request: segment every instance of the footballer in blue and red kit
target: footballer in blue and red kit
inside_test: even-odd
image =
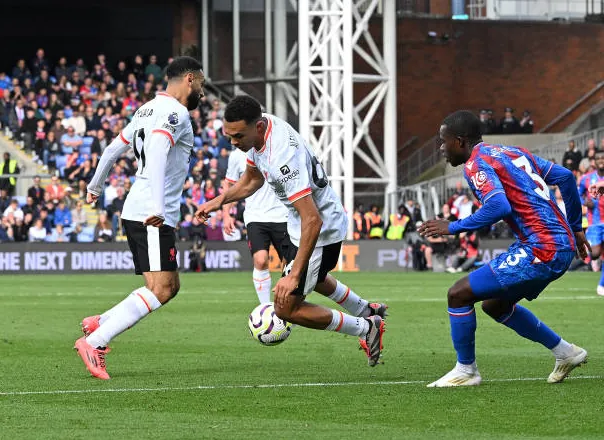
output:
[[[586,236],[592,248],[591,256],[593,260],[597,260],[601,255],[601,246],[604,241],[604,198],[595,198],[589,194],[589,188],[599,183],[604,182],[604,151],[598,151],[595,156],[596,171],[590,172],[584,175],[580,182],[579,189],[579,193],[587,210],[588,227],[586,232]],[[604,264],[602,264],[602,271],[600,280],[596,290],[598,295],[604,296]]]
[[[575,367],[586,361],[587,351],[567,342],[541,321],[529,310],[517,304],[522,299],[533,300],[552,282],[564,274],[577,252],[585,259],[590,248],[581,226],[581,203],[573,174],[567,169],[534,155],[520,147],[486,144],[481,140],[480,121],[472,112],[459,111],[447,116],[440,128],[441,150],[448,162],[455,166],[464,164],[464,175],[471,189],[483,206],[473,214],[459,221],[429,220],[418,229],[421,234],[427,236],[444,235],[476,230],[503,220],[508,224],[516,236],[516,240],[508,250],[482,267],[456,282],[448,291],[448,310],[454,347],[457,353],[457,365],[451,372],[428,386],[435,387],[477,385],[482,381],[475,360],[475,342],[476,319],[474,304],[481,301],[484,312],[498,322],[514,330],[521,336],[538,343],[551,350],[556,360],[554,370],[547,379],[551,383],[561,382]],[[567,214],[566,218],[551,196],[549,185],[557,185],[561,191]]]

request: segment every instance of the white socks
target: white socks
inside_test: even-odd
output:
[[[569,357],[573,354],[573,349],[572,345],[563,339],[561,339],[559,343],[551,350],[556,359],[559,360]]]
[[[337,280],[336,290],[328,297],[341,306],[353,315],[356,316],[367,317],[370,315],[370,311],[368,307],[368,301],[361,298],[348,287]]]
[[[366,335],[370,328],[369,323],[365,318],[359,317],[354,317],[332,309],[332,321],[325,330],[338,332],[354,336],[362,336]]]
[[[462,364],[458,362],[456,363],[455,370],[470,375],[474,375],[478,371],[477,366],[475,360],[472,364]]]
[[[106,347],[113,338],[134,325],[145,316],[157,309],[162,305],[154,294],[144,286],[134,291],[122,301],[107,312],[101,315],[100,327],[86,338],[87,342],[94,347]]]
[[[262,304],[270,302],[270,293],[272,282],[270,272],[269,270],[259,270],[255,268],[253,270],[253,282],[260,304]]]

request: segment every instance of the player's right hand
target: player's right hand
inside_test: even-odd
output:
[[[89,204],[95,203],[98,199],[98,196],[92,193],[88,192],[86,198],[86,202]]]
[[[577,248],[577,252],[580,258],[584,260],[590,255],[591,251],[591,247],[585,236],[584,231],[580,231],[574,233]]]
[[[200,222],[205,223],[209,218],[211,213],[215,211],[221,207],[215,203],[216,199],[212,199],[214,200],[202,204],[198,208],[195,214],[195,216]]]
[[[225,214],[224,216],[223,214],[223,229],[226,234],[231,235],[233,234],[235,227],[235,220],[229,214]]]
[[[589,190],[590,195],[594,198],[604,195],[604,182],[597,182],[597,183],[590,185]]]

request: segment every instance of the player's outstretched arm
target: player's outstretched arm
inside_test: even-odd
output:
[[[255,167],[247,165],[246,170],[238,181],[224,193],[215,198],[210,201],[200,205],[195,215],[200,221],[205,222],[209,217],[210,213],[221,209],[223,205],[241,200],[248,197],[261,188],[265,180],[259,170]]]
[[[308,265],[311,255],[315,248],[321,229],[323,222],[312,197],[310,194],[293,202],[293,206],[300,215],[301,227],[300,244],[290,272],[287,276],[280,279],[273,290],[275,294],[274,298],[276,303],[284,302],[287,295],[291,294],[298,286],[302,274],[304,270]]]
[[[577,189],[574,175],[571,171],[557,164],[552,164],[549,171],[545,177],[546,183],[550,185],[557,185],[560,190],[565,205],[566,211],[567,219],[574,234],[577,247],[577,252],[581,259],[585,259],[592,250],[586,238],[582,228],[582,211],[580,195]]]
[[[124,142],[124,138],[122,136],[118,136],[106,147],[100,159],[96,170],[92,178],[87,187],[88,194],[87,199],[88,203],[95,201],[102,193],[105,181],[113,165],[121,155],[127,151],[130,148],[129,143]]]
[[[446,220],[430,220],[422,224],[418,230],[421,235],[429,237],[440,235],[453,235],[465,231],[474,231],[493,224],[497,222],[510,214],[512,210],[508,200],[504,192],[498,192],[487,198],[482,207],[473,214],[461,220],[450,222]]]
[[[568,221],[574,233],[582,230],[582,213],[581,200],[577,189],[575,177],[571,171],[557,164],[552,164],[548,173],[544,178],[545,182],[549,185],[557,185],[560,190],[565,206]]]

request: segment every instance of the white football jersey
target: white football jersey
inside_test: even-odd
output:
[[[244,221],[246,225],[253,222],[282,223],[287,221],[289,211],[285,205],[279,200],[266,181],[263,186],[256,192],[246,199],[244,214]],[[225,179],[231,183],[238,181],[245,171],[247,164],[247,154],[236,148],[229,155],[228,167]]]
[[[300,216],[292,204],[304,196],[312,196],[323,222],[320,234],[316,246],[324,246],[342,241],[345,237],[347,232],[347,217],[341,202],[329,184],[325,172],[313,152],[299,133],[283,120],[270,114],[263,114],[268,121],[264,147],[258,151],[253,148],[248,152],[247,163],[251,166],[257,167],[280,200],[287,206],[290,212],[288,219],[288,233],[293,244],[299,247],[301,231],[301,223]]]
[[[165,224],[170,226],[175,227],[180,218],[180,202],[184,183],[188,173],[190,157],[194,142],[194,137],[188,109],[168,93],[159,92],[155,98],[138,109],[130,123],[120,134],[121,140],[131,146],[137,159],[138,167],[136,179],[126,199],[122,214],[122,218],[135,221],[143,221],[151,215],[156,215],[151,191],[150,182],[153,177],[148,161],[149,157],[149,143],[152,133],[161,133],[169,139],[171,146],[166,161],[164,202],[165,208]]]

